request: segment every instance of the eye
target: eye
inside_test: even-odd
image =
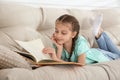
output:
[[[64,35],[68,34],[66,32],[62,32],[63,36]]]
[[[55,29],[55,33],[58,33],[57,29],[56,31]]]

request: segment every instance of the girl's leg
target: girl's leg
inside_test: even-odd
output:
[[[111,52],[103,50],[98,48],[97,50],[98,50],[104,54],[104,56],[108,57],[110,60],[114,60],[120,58],[120,56],[117,54],[115,54]]]
[[[96,40],[100,49],[105,50],[110,52],[115,53],[120,55],[120,51],[119,50],[109,37],[105,32],[102,32],[100,37]]]
[[[103,34],[103,32],[102,32],[100,37],[97,39],[96,40],[97,43],[99,48],[106,51],[109,51],[105,40]]]

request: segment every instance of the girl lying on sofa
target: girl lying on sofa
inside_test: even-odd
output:
[[[76,62],[81,63],[85,65],[86,64],[90,64],[98,62],[108,61],[113,60],[120,58],[120,52],[117,48],[115,44],[113,44],[113,43],[109,37],[100,27],[100,25],[102,21],[102,16],[99,16],[96,18],[97,24],[95,22],[94,27],[94,32],[95,38],[98,44],[99,48],[90,48],[89,45],[88,41],[81,35],[79,35],[80,27],[79,23],[75,17],[71,15],[66,14],[61,16],[56,20],[55,25],[55,32],[53,34],[52,39],[54,48],[48,47],[43,49],[43,53],[45,54],[49,54],[52,58],[54,60],[59,61]]]

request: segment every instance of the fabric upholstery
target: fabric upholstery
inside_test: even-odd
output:
[[[29,6],[29,7],[18,4],[11,3],[7,2],[9,3],[3,3],[5,2],[2,3],[1,1],[0,6],[0,12],[1,10],[0,15],[2,15],[0,18],[0,27],[23,27],[27,26],[25,27],[30,27],[34,29],[36,29],[39,24],[39,23],[41,19],[40,19],[42,15],[39,10],[39,8],[34,8]],[[11,7],[13,8],[10,8]]]
[[[15,43],[12,39],[13,38],[6,33],[1,31],[0,32],[0,45],[2,45],[10,49],[10,50],[17,51],[18,49],[21,50],[23,49]]]
[[[73,65],[63,65],[47,66],[41,67],[37,69],[30,71],[32,70],[22,69],[18,68],[10,69],[1,70],[0,76],[0,80],[40,80],[38,79],[47,80],[57,80],[55,79],[60,80],[92,80],[90,79],[95,80],[119,80],[119,77],[120,73],[118,69],[120,68],[120,60],[116,60],[116,61],[107,62],[91,65],[86,66],[82,67],[77,66]],[[23,74],[23,73],[27,73],[28,74]],[[10,73],[10,74],[8,73],[9,71]],[[5,75],[6,74],[8,75]]]
[[[42,35],[39,33],[37,33],[39,32],[31,28],[25,27],[4,27],[6,28],[1,28],[0,31],[4,32],[9,35],[14,39],[17,40],[15,39],[20,40],[26,41],[38,38]],[[18,35],[19,35],[19,36],[18,37]]]
[[[0,46],[0,69],[12,68],[17,67],[22,68],[31,69],[30,65],[28,63],[25,59],[26,58],[24,58],[20,55],[14,52],[3,46]]]
[[[27,61],[20,55],[14,52],[15,51],[22,51],[23,49],[18,45],[17,45],[11,37],[12,36],[10,36],[3,32],[0,32],[0,37],[1,35],[0,40],[0,67],[1,69],[6,68],[20,67],[29,68],[30,69],[31,68]]]

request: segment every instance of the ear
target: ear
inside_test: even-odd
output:
[[[77,32],[75,30],[72,34],[72,38],[74,38],[76,36]]]

